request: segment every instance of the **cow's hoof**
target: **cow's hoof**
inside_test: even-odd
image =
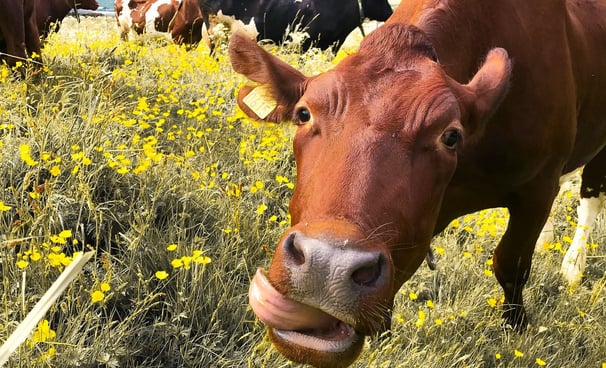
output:
[[[502,327],[506,330],[513,330],[519,333],[521,333],[525,331],[528,325],[528,319],[524,307],[518,305],[514,306],[510,305],[504,305],[505,310],[502,315],[503,319]]]

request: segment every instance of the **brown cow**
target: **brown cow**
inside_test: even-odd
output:
[[[178,7],[176,14],[171,22],[169,26],[169,31],[174,42],[178,44],[196,44],[201,41],[210,46],[208,31],[209,17],[208,13],[203,13],[198,3],[198,0],[182,0]]]
[[[36,22],[39,33],[42,39],[46,38],[50,32],[57,32],[59,29],[60,23],[71,10],[78,8],[78,9],[95,10],[98,8],[98,4],[96,0],[36,0],[35,3]]]
[[[467,213],[491,207],[508,207],[510,218],[507,230],[493,253],[494,272],[505,293],[505,322],[521,331],[528,324],[521,293],[530,273],[534,245],[558,191],[560,176],[584,165],[581,194],[584,199],[606,192],[606,2],[591,0],[411,0],[403,1],[390,19],[362,42],[359,52],[343,60],[331,71],[308,78],[243,36],[233,36],[229,53],[234,69],[262,86],[242,88],[237,101],[249,116],[275,122],[290,120],[299,126],[293,142],[297,171],[297,186],[289,208],[293,225],[280,239],[267,275],[260,270],[252,280],[249,297],[255,314],[267,324],[275,347],[290,359],[322,367],[342,367],[351,363],[361,351],[365,337],[388,328],[395,293],[419,266],[428,251],[432,237],[443,230],[451,220]]]
[[[177,9],[179,5],[179,0],[130,0],[126,3],[127,7],[125,9],[123,0],[115,0],[114,5],[114,9],[120,34],[122,39],[126,40],[131,30],[133,30],[138,34],[155,31],[160,32],[167,32],[171,21],[175,15]]]
[[[15,66],[18,61],[24,61],[35,54],[40,55],[40,48],[41,50],[39,35],[36,25],[36,21],[34,11],[35,0],[0,0],[0,32],[0,49],[1,57],[6,56],[6,61],[9,66]]]

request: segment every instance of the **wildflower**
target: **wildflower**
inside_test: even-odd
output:
[[[22,259],[18,261],[17,260],[16,264],[19,269],[25,269],[29,264],[30,263],[25,260]]]
[[[415,326],[419,328],[424,324],[426,318],[426,314],[423,310],[419,310],[418,313],[418,319],[415,323]]]
[[[12,207],[7,205],[2,201],[0,201],[0,212],[9,211]]]
[[[490,277],[494,274],[493,273],[491,270],[487,269],[485,269],[484,272],[485,275],[489,277]]]
[[[162,271],[158,271],[155,273],[155,277],[160,280],[162,280],[166,279],[169,275],[166,271],[160,270]]]
[[[546,362],[540,358],[536,358],[536,364],[540,366],[545,366],[546,364]]]
[[[500,353],[496,353],[495,356],[496,359],[498,360],[502,359],[500,358],[502,357]]]
[[[177,249],[178,245],[173,243],[173,244],[168,245],[166,249],[169,251],[175,251]]]
[[[171,266],[176,269],[184,266],[184,264],[183,260],[179,258],[176,258],[171,261]]]
[[[439,319],[435,319],[434,321],[437,326],[441,326],[443,324],[443,320],[438,318]]]
[[[198,250],[194,250],[192,258],[193,261],[199,264],[207,264],[211,262],[211,261],[210,257],[202,255],[202,251]]]
[[[64,239],[70,238],[72,235],[72,231],[70,230],[64,230],[60,232],[58,236]]]
[[[97,290],[91,293],[91,299],[92,303],[94,303],[99,302],[104,300],[105,296],[103,292],[99,290]]]
[[[265,204],[262,204],[258,206],[256,212],[259,215],[261,215],[266,211],[267,207]]]
[[[56,165],[53,165],[49,171],[52,176],[55,177],[59,176],[61,173],[61,169]]]
[[[418,298],[417,294],[413,292],[410,292],[409,295],[409,299],[414,301],[415,300]]]
[[[396,316],[396,319],[398,323],[403,323],[405,320],[401,314],[399,312]]]
[[[54,339],[56,335],[55,331],[51,329],[48,320],[44,319],[38,323],[37,327],[31,339],[33,343],[44,342]]]
[[[515,357],[522,357],[525,355],[522,352],[516,349],[515,348],[514,353]]]
[[[434,304],[432,300],[427,300],[426,302],[426,306],[430,308],[434,308]]]
[[[490,298],[486,300],[488,301],[486,302],[490,305],[488,306],[494,307],[492,308],[496,307],[497,303],[497,299],[495,298]]]
[[[107,283],[102,283],[100,286],[101,291],[106,292],[110,290],[111,290],[111,285]]]
[[[20,155],[21,159],[29,166],[35,166],[39,163],[32,159],[31,154],[31,149],[29,145],[27,144],[23,144],[19,146]]]

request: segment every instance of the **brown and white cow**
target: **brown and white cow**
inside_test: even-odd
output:
[[[433,236],[442,231],[453,218],[489,207],[507,207],[510,214],[509,226],[493,253],[494,272],[505,293],[504,322],[522,331],[528,323],[521,293],[529,275],[535,242],[548,216],[562,175],[583,166],[581,195],[586,201],[604,194],[606,186],[606,2],[591,0],[404,0],[389,21],[364,39],[358,52],[341,61],[333,70],[309,78],[270,54],[246,37],[233,35],[229,53],[234,70],[260,85],[242,87],[237,102],[250,117],[278,122],[291,119],[298,127],[293,143],[297,169],[297,185],[289,208],[293,223],[279,241],[268,272],[258,271],[251,283],[249,298],[255,314],[268,325],[270,337],[279,351],[292,360],[322,367],[345,367],[353,361],[362,349],[364,337],[388,328],[395,293],[423,262]]]
[[[131,30],[135,31],[138,34],[153,32],[167,32],[171,21],[175,15],[179,4],[179,0],[115,0],[114,4],[114,8],[120,35],[122,39],[126,40]]]
[[[15,66],[18,61],[24,61],[35,54],[40,55],[40,42],[38,30],[36,26],[35,11],[35,0],[0,0],[0,59],[5,60],[9,66]]]

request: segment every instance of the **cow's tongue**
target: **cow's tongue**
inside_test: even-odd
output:
[[[270,326],[276,329],[285,330],[290,330],[309,331],[314,330],[318,333],[329,333],[334,331],[342,322],[319,309],[303,304],[288,298],[276,290],[270,283],[262,271],[259,267],[251,283],[249,290],[249,301],[254,312],[261,321]]]

